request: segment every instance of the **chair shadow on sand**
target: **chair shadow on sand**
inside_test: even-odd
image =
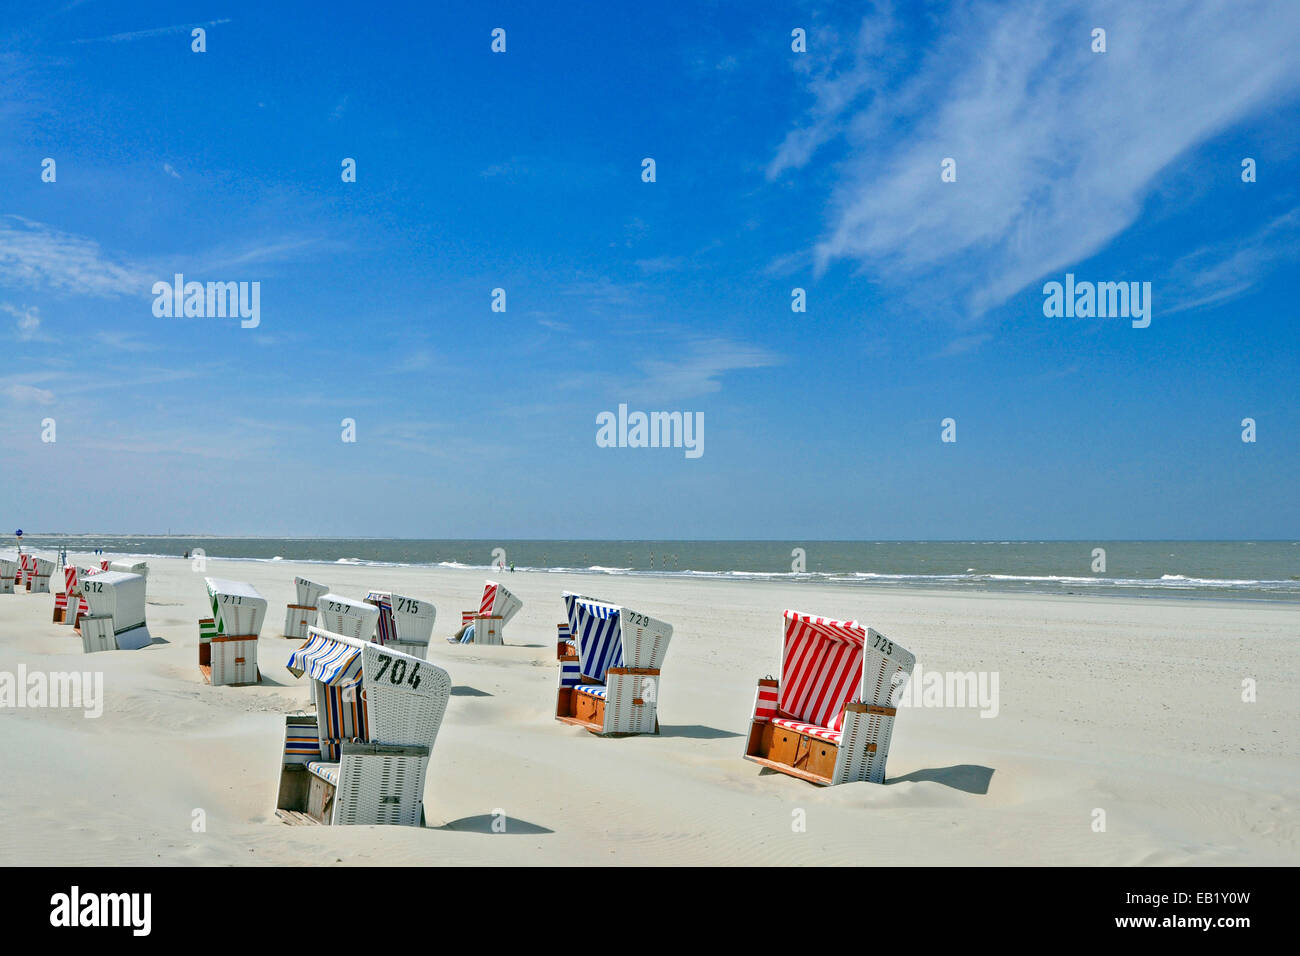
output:
[[[482,814],[474,816],[461,818],[429,829],[499,835],[503,834],[528,835],[538,835],[555,833],[550,828],[511,817],[501,817],[491,814]],[[499,828],[502,820],[504,824],[504,830]],[[499,827],[494,831],[494,824]]]
[[[451,696],[468,697],[488,697],[493,696],[492,694],[467,685],[456,685],[451,688],[450,692]]]
[[[660,725],[659,735],[665,737],[676,737],[694,739],[717,739],[736,738],[741,736],[741,734],[716,728],[700,725]]]
[[[934,782],[971,794],[986,795],[994,772],[993,768],[977,765],[955,765],[947,767],[919,770],[897,777],[886,778],[886,786],[904,782]]]

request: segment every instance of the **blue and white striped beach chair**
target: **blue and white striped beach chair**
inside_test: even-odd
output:
[[[310,627],[307,642],[290,656],[287,666],[293,675],[310,677],[317,714],[288,717],[276,816],[289,823],[422,825],[423,797],[429,760],[450,695],[451,681],[446,671],[423,660],[379,644]]]
[[[576,654],[566,654],[560,658],[556,719],[604,735],[658,733],[657,706],[662,665],[672,634],[672,626],[625,607],[567,592],[563,596]]]

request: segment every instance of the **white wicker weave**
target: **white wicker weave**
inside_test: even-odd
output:
[[[367,641],[374,640],[380,609],[362,600],[352,599],[333,592],[328,592],[317,599],[317,627],[332,633]]]
[[[135,574],[147,578],[149,570],[147,562],[133,562],[124,560],[111,562],[109,566],[109,570]]]
[[[388,638],[386,645],[400,651],[426,660],[436,618],[436,608],[431,601],[417,599],[385,591],[369,591],[365,600],[380,609],[380,620],[377,626],[377,636],[383,644],[386,633]]]
[[[14,552],[0,553],[0,594],[13,594],[18,570],[18,555]]]
[[[224,635],[259,636],[265,617],[267,602],[250,583],[207,577],[205,581],[218,631]],[[86,585],[83,580],[83,590]]]

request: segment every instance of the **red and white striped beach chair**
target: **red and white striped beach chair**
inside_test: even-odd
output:
[[[80,597],[79,593],[73,594],[76,581],[76,570],[74,565],[68,565],[63,568],[64,580],[64,588],[55,595],[55,605],[52,619],[54,623],[72,623],[71,619],[75,614]],[[70,597],[73,610],[70,614],[68,610]]]
[[[450,695],[451,679],[446,670],[393,648],[311,627],[307,642],[290,656],[287,666],[293,675],[310,677],[316,714],[288,716],[276,814],[286,823],[339,825],[368,824],[423,825],[423,798],[429,761]]]
[[[54,561],[32,554],[23,556],[28,559],[25,586],[27,591],[34,593],[48,593],[50,577],[54,574],[55,566]]]
[[[914,654],[877,632],[854,621],[838,621],[788,610],[784,614],[783,648],[780,680],[760,679],[744,757],[770,768],[823,786],[863,780],[883,784],[897,697],[916,663]]]
[[[486,581],[484,590],[478,611],[462,611],[462,628],[471,622],[474,626],[472,643],[483,645],[503,645],[503,628],[522,607],[522,601],[505,587],[493,581]]]
[[[80,616],[89,613],[89,607],[81,590],[80,579],[104,573],[97,568],[79,568],[74,565],[67,565],[64,569],[64,591],[65,605],[62,616],[58,617],[57,596],[55,622],[78,626]]]
[[[569,593],[563,595],[578,653],[561,657],[557,691],[556,719],[604,736],[658,733],[657,704],[659,696],[661,669],[673,632],[673,626],[630,609]]]
[[[283,634],[286,638],[305,640],[308,628],[316,625],[317,603],[322,596],[330,591],[328,587],[301,577],[294,577],[297,604],[288,604]]]

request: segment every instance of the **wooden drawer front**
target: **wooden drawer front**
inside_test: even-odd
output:
[[[583,721],[597,722],[597,705],[604,702],[585,694],[579,693],[576,688],[573,695],[574,703],[574,716]]]
[[[793,766],[798,758],[804,736],[790,729],[770,725],[772,735],[768,755],[769,759]]]
[[[805,737],[809,755],[804,768],[807,772],[830,778],[834,772],[838,749],[836,745],[813,736]]]

